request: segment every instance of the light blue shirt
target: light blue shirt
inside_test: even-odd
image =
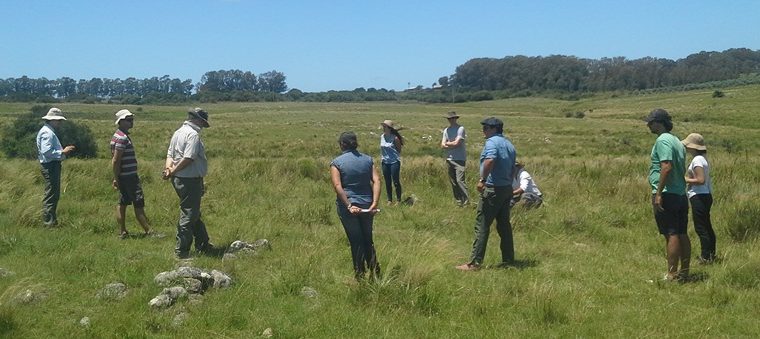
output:
[[[54,161],[61,161],[66,158],[63,152],[63,148],[59,140],[51,126],[46,123],[39,131],[36,138],[36,142],[38,153],[38,160],[42,163],[48,163]]]
[[[340,173],[341,184],[346,194],[349,201],[353,204],[370,205],[373,200],[372,184],[373,170],[373,161],[371,157],[354,150],[349,150],[337,157],[331,162],[331,166],[336,167]]]
[[[514,167],[516,156],[516,151],[513,145],[501,134],[495,134],[487,139],[480,157],[480,173],[483,174],[483,164],[486,159],[493,159],[493,167],[485,182],[486,186],[511,187],[513,179],[512,171]]]

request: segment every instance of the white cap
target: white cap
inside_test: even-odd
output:
[[[123,109],[114,114],[118,117],[117,118],[115,122],[118,126],[119,121],[126,118],[127,117],[135,115],[133,114],[128,110],[126,109]]]

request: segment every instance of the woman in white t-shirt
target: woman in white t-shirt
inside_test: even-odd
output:
[[[706,156],[707,150],[702,135],[695,133],[690,133],[682,142],[688,152],[693,158],[688,168],[685,178],[687,185],[687,195],[691,204],[693,221],[696,233],[698,234],[701,244],[701,253],[699,259],[700,263],[710,263],[714,261],[716,253],[716,237],[711,222],[710,213],[713,200],[712,195],[712,189],[710,173],[710,168]]]

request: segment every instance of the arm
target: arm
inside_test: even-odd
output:
[[[693,178],[688,176],[685,177],[686,182],[690,184],[702,185],[705,183],[704,168],[700,166],[701,167],[694,167],[693,170]]]
[[[654,203],[658,210],[663,211],[662,204],[662,192],[664,188],[667,179],[669,175],[672,170],[672,165],[671,161],[661,161],[660,164],[661,167],[659,180],[657,188],[655,195],[655,201]]]
[[[447,137],[446,129],[443,129],[442,133],[441,148],[445,149],[448,148],[448,144]]]
[[[330,167],[331,181],[335,192],[338,198],[347,208],[351,214],[356,214],[360,213],[360,208],[356,206],[352,206],[345,191],[342,187],[340,176],[340,171],[334,165]]]
[[[394,146],[398,151],[400,155],[402,151],[402,145],[399,138],[397,137],[395,137],[394,140]]]
[[[112,185],[114,189],[118,189],[119,187],[118,179],[120,175],[121,167],[121,162],[124,150],[123,149],[115,148],[113,154],[111,163],[114,176],[112,181]]]
[[[369,208],[371,213],[375,214],[378,202],[380,198],[381,185],[380,184],[380,177],[378,171],[373,164],[372,171],[372,184],[373,200],[371,205]]]
[[[480,179],[478,182],[477,186],[477,190],[482,193],[484,191],[485,187],[485,181],[490,174],[491,170],[492,172],[493,164],[494,160],[492,158],[488,158],[483,161],[482,171],[480,174]]]
[[[174,175],[175,173],[180,171],[191,164],[194,160],[191,158],[182,158],[177,164],[167,169],[167,176],[170,177]]]

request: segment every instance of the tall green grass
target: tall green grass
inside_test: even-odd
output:
[[[273,250],[231,260],[196,255],[192,265],[225,271],[236,279],[232,289],[208,291],[199,305],[184,300],[164,311],[151,310],[147,302],[162,290],[151,281],[156,274],[176,267],[173,251],[178,201],[170,184],[159,178],[170,134],[181,124],[187,107],[157,106],[127,107],[138,115],[131,137],[136,145],[148,216],[154,227],[168,237],[118,240],[114,214],[118,194],[111,189],[108,149],[116,106],[63,104],[67,117],[85,123],[101,139],[99,159],[64,161],[62,198],[59,208],[60,228],[49,229],[38,226],[42,185],[37,162],[5,158],[0,160],[0,266],[17,274],[0,279],[0,337],[254,337],[271,327],[277,337],[529,337],[756,336],[760,329],[755,315],[760,303],[760,265],[757,187],[759,176],[757,106],[758,86],[725,89],[725,98],[711,98],[711,91],[658,94],[612,98],[601,96],[571,102],[534,98],[449,105],[425,105],[406,103],[331,104],[281,103],[209,104],[212,127],[202,132],[211,164],[202,209],[213,243],[223,247],[235,240],[270,239]],[[659,281],[665,270],[664,243],[652,220],[646,176],[653,137],[640,119],[655,107],[669,108],[675,117],[678,137],[697,131],[707,138],[715,190],[713,212],[720,260],[709,266],[694,266],[694,283],[670,284]],[[498,269],[498,236],[493,229],[483,271],[461,273],[452,268],[468,259],[473,238],[474,208],[456,208],[439,144],[444,112],[456,109],[468,133],[467,180],[474,200],[481,140],[479,121],[490,114],[503,118],[520,157],[547,196],[544,206],[536,210],[514,209],[512,216],[518,267]],[[376,281],[354,282],[347,240],[337,217],[328,168],[330,160],[339,154],[336,139],[341,130],[354,130],[359,136],[360,150],[379,160],[379,122],[387,118],[401,122],[407,145],[402,155],[401,179],[405,196],[413,194],[419,199],[414,206],[382,206],[375,220],[375,243],[384,274]],[[106,284],[119,281],[130,287],[122,300],[101,300],[93,297]],[[8,124],[25,105],[2,104],[0,124]],[[17,303],[16,296],[27,290],[44,292],[47,298],[31,303]],[[184,312],[190,317],[180,328],[171,324],[175,316]],[[313,287],[319,294],[313,299],[300,294],[303,287]],[[567,111],[587,111],[583,119],[564,117]],[[126,227],[136,231],[138,226],[130,209]],[[690,231],[694,254],[699,252],[698,238]],[[83,316],[90,317],[90,327],[78,325]]]

